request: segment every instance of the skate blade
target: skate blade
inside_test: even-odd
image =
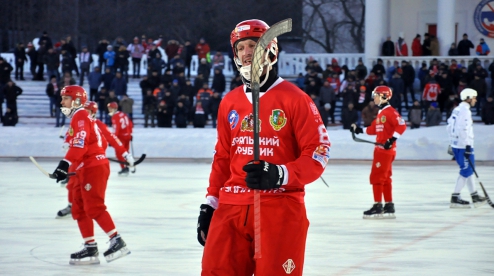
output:
[[[463,204],[451,203],[450,208],[457,209],[467,209],[471,208],[470,205],[471,204]]]
[[[128,173],[124,174],[119,174],[120,177],[128,177]]]
[[[485,201],[477,202],[473,203],[474,207],[477,208],[478,208],[486,204],[487,203],[486,199]]]
[[[387,213],[389,214],[384,214],[383,217],[383,219],[396,219],[396,217],[394,213]]]
[[[105,258],[108,263],[118,259],[121,258],[122,258],[130,254],[131,253],[129,249],[127,247],[123,247],[118,251],[114,253],[110,254],[106,256],[105,257]]]
[[[57,219],[63,219],[71,217],[70,214],[68,214],[64,216],[58,216],[58,215],[54,218]]]
[[[382,214],[378,214],[374,215],[364,215],[363,218],[364,219],[377,220],[384,219],[384,218]]]
[[[97,257],[86,257],[88,258],[80,259],[71,259],[69,262],[70,265],[95,265],[100,264],[99,258]]]

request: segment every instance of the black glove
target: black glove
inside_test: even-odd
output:
[[[254,161],[251,161],[244,166],[243,169],[247,174],[245,180],[249,188],[263,190],[267,190],[271,189],[278,188],[282,185],[284,178],[284,174],[283,170],[281,166],[272,164],[262,160],[256,163],[255,165]]]
[[[392,148],[393,143],[398,139],[394,137],[389,138],[383,145],[384,149],[388,150]]]
[[[200,207],[200,214],[198,218],[197,231],[197,238],[200,244],[204,246],[205,246],[206,239],[207,237],[210,224],[215,209],[211,207],[212,206],[206,204],[202,204]]]
[[[60,160],[59,164],[53,173],[54,176],[56,177],[57,183],[61,181],[66,179],[68,174],[69,164],[69,163],[64,160]]]
[[[467,145],[465,150],[464,157],[468,159],[469,159],[473,151],[472,150],[471,146],[469,145]]]
[[[356,133],[354,134],[359,134],[363,133],[363,129],[360,127],[356,127],[354,131],[352,127],[351,126],[350,131]]]

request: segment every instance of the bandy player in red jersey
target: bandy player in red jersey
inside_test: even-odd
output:
[[[93,101],[89,101],[84,104],[84,108],[94,120],[102,137],[103,147],[106,150],[108,143],[116,150],[117,156],[122,156],[126,160],[132,168],[135,161],[132,155],[128,153],[121,142],[114,134],[110,132],[105,124],[96,118],[96,114],[98,109],[97,103]],[[63,209],[59,210],[56,218],[60,218],[67,217],[67,215],[71,213],[72,203],[70,188],[74,186],[74,182],[78,180],[77,175],[73,175],[69,177],[68,185],[67,183],[66,187],[68,191],[68,206]],[[64,139],[64,143],[62,147],[65,152],[68,150],[70,143],[70,139],[72,136],[70,131],[67,131]],[[69,168],[69,173],[74,172],[76,167],[73,163]]]
[[[132,168],[135,161],[133,157],[124,146],[124,145],[117,136],[110,132],[107,126],[101,121],[96,118],[98,108],[98,104],[93,101],[89,101],[85,103],[84,108],[95,121],[98,127],[100,132],[106,140],[110,146],[112,146],[115,150],[117,158],[121,159],[122,157],[128,164]]]
[[[126,114],[118,110],[118,105],[116,102],[112,102],[107,105],[109,113],[112,118],[111,118],[115,136],[121,141],[127,153],[130,149],[130,142],[132,139],[132,134],[133,124]],[[129,169],[125,164],[120,164],[122,170],[118,174],[121,176],[128,176]],[[125,158],[116,152],[117,158],[120,161],[125,161]]]
[[[373,101],[380,109],[376,118],[369,127],[363,129],[352,124],[355,134],[365,133],[369,135],[377,135],[376,142],[384,146],[375,145],[374,155],[370,177],[370,182],[373,187],[374,204],[370,210],[364,212],[364,219],[373,218],[395,218],[395,210],[392,195],[392,164],[396,155],[396,140],[406,131],[406,123],[395,109],[388,103],[392,96],[392,90],[386,86],[377,86],[372,93]],[[384,208],[381,202],[384,196],[385,203]]]
[[[104,202],[106,188],[109,175],[109,164],[105,154],[103,139],[95,122],[84,109],[83,105],[87,100],[87,93],[81,86],[71,85],[63,88],[61,92],[61,109],[63,114],[71,119],[69,131],[69,148],[64,159],[60,161],[58,166],[53,173],[58,182],[66,179],[70,166],[74,165],[77,178],[70,189],[72,202],[72,216],[76,220],[84,241],[84,248],[76,253],[71,254],[69,263],[74,265],[99,264],[97,243],[95,242],[93,221],[94,219],[110,238],[110,245],[108,250],[104,252],[107,263],[131,253],[118,233]]]
[[[205,245],[202,263],[202,275],[302,275],[303,270],[306,238],[309,224],[306,214],[304,199],[306,185],[318,179],[323,172],[329,159],[330,145],[329,137],[316,106],[308,95],[291,83],[280,78],[272,68],[277,61],[278,52],[277,39],[271,41],[265,53],[261,79],[259,120],[260,130],[260,164],[253,164],[253,128],[252,95],[250,88],[250,70],[254,47],[258,39],[269,27],[264,21],[254,19],[240,22],[232,32],[230,38],[236,64],[242,77],[244,85],[236,88],[227,94],[221,102],[218,113],[217,140],[206,197],[206,203],[201,205],[197,230],[199,243]],[[262,257],[254,261],[254,190],[261,190],[261,231]]]

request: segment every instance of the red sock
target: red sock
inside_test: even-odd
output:
[[[79,229],[83,238],[86,243],[94,242],[94,225],[92,219],[86,216],[77,219],[77,224],[78,222]]]
[[[385,202],[392,202],[392,184],[390,183],[384,184],[383,191]]]
[[[379,184],[373,184],[373,189],[374,201],[379,203],[382,202],[383,186]]]
[[[110,215],[107,211],[103,211],[99,216],[94,219],[103,230],[106,233],[110,235],[114,235],[112,234],[116,233],[116,228],[112,219]]]

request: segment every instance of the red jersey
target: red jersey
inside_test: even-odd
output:
[[[76,110],[71,120],[70,125],[66,139],[69,143],[69,148],[64,159],[68,161],[72,164],[79,164],[76,169],[76,170],[84,166],[86,168],[108,163],[105,153],[106,147],[104,144],[104,140],[99,131],[94,119],[90,117],[86,110],[85,111],[83,108]]]
[[[117,154],[118,155],[122,156],[126,151],[126,150],[123,146],[122,142],[114,134],[109,131],[106,125],[101,121],[97,119],[95,119],[95,120],[100,132],[106,140],[115,150]],[[106,145],[105,148],[106,150]]]
[[[375,120],[373,120],[370,126],[364,129],[364,132],[370,135],[377,135],[376,140],[377,143],[384,144],[389,138],[393,137],[398,138],[405,132],[406,128],[406,124],[404,120],[394,108],[390,104],[379,111],[377,116]],[[393,143],[392,147],[389,151],[393,153],[396,152],[396,143]],[[382,146],[376,146],[376,149],[386,151]]]
[[[396,42],[395,45],[395,50],[396,56],[408,56],[408,47],[406,43],[404,41],[400,46],[398,42]]]
[[[112,119],[112,125],[115,131],[114,133],[117,137],[130,139],[132,132],[133,124],[130,120],[126,114],[120,111],[118,111],[112,116],[111,121]]]
[[[281,194],[292,197],[297,201],[304,203],[305,185],[314,181],[322,174],[329,158],[330,144],[329,137],[323,123],[316,106],[309,96],[291,83],[279,77],[265,93],[260,93],[259,109],[260,140],[260,158],[270,163],[285,166],[287,178],[281,188],[261,191],[261,200],[266,201]],[[252,93],[244,93],[245,86],[240,86],[228,93],[221,102],[218,114],[217,139],[207,195],[219,198],[219,203],[228,204],[245,205],[252,204],[254,191],[247,187],[245,181],[246,173],[242,170],[243,166],[253,159],[253,130]]]
[[[435,83],[427,83],[425,87],[424,88],[422,99],[426,100],[427,101],[437,101],[438,94],[441,92],[441,88],[440,88],[439,84]]]

